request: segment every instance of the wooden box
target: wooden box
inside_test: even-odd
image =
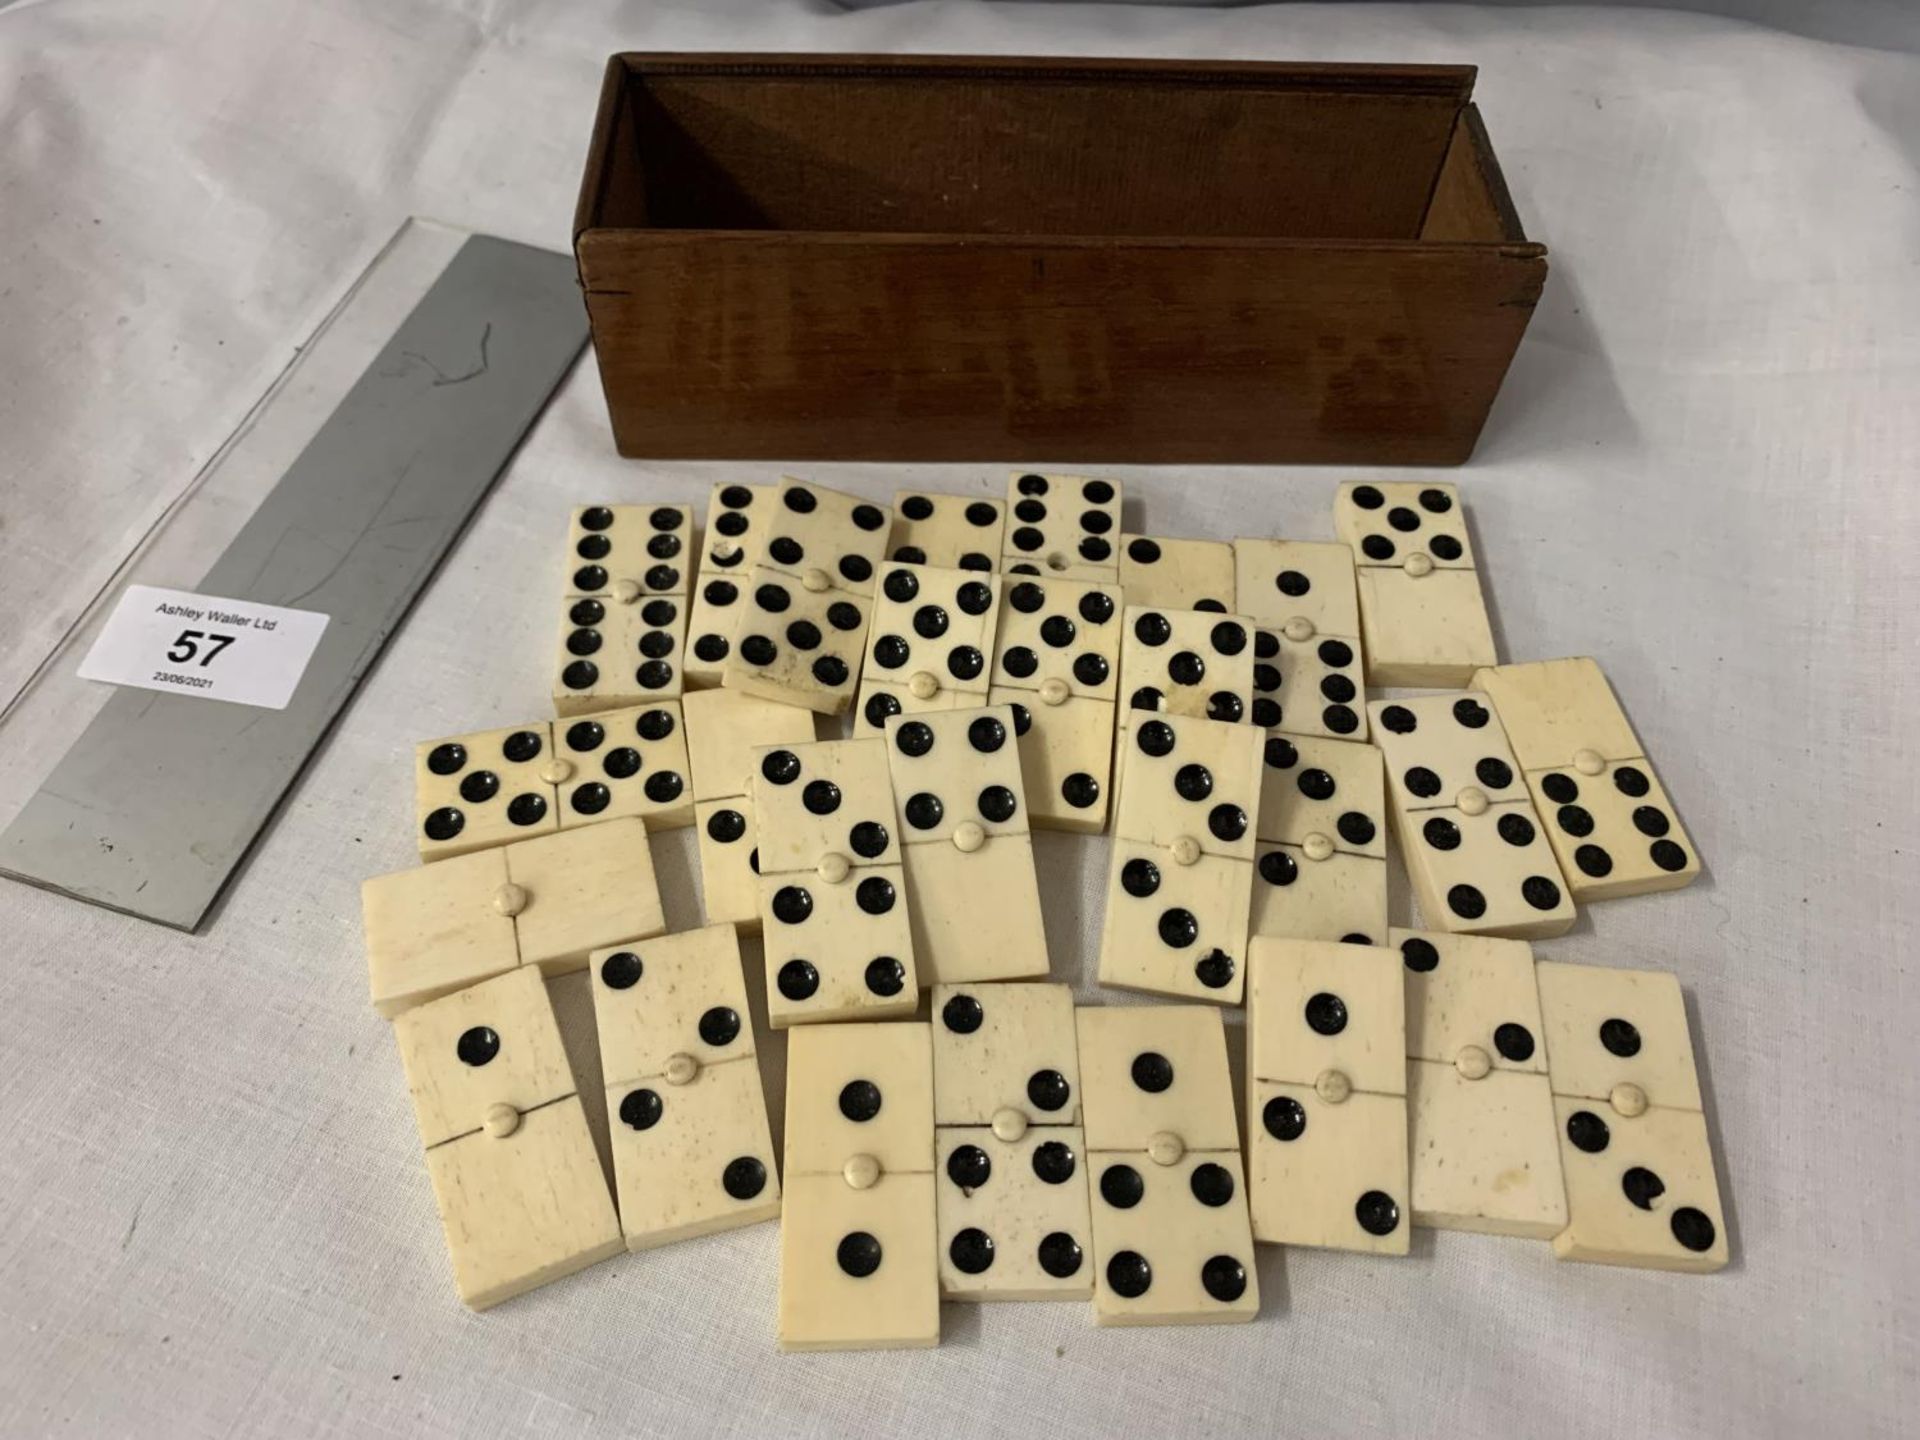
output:
[[[628,54],[610,60],[576,216],[575,253],[618,449],[640,457],[1047,462],[1459,463],[1468,457],[1546,278],[1545,248],[1525,239],[1471,96],[1472,67],[788,55]]]

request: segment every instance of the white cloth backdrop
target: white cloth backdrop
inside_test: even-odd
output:
[[[16,886],[0,887],[0,1044],[9,1113],[0,1162],[0,1433],[541,1434],[1591,1434],[1912,1434],[1920,1340],[1916,920],[1915,615],[1920,603],[1920,59],[1662,11],[1347,5],[1209,10],[919,2],[846,14],[818,0],[309,0],[45,1],[0,11],[0,698],[11,693],[405,215],[421,214],[562,249],[603,57],[618,47],[928,50],[1478,62],[1480,99],[1529,232],[1553,246],[1553,276],[1475,462],[1456,476],[1468,489],[1506,653],[1603,656],[1711,868],[1684,894],[1600,907],[1546,954],[1678,970],[1689,990],[1735,1261],[1712,1278],[1557,1265],[1541,1244],[1423,1235],[1407,1261],[1265,1252],[1263,1317],[1249,1328],[1095,1332],[1080,1305],[947,1310],[944,1346],[928,1353],[779,1358],[771,1346],[777,1232],[771,1225],[613,1262],[477,1318],[456,1306],[396,1054],[365,1002],[357,882],[409,862],[409,751],[415,739],[541,713],[561,508],[588,495],[697,499],[731,467],[620,463],[591,369],[578,372],[395,642],[207,933],[191,939]],[[1129,524],[1175,534],[1326,533],[1333,472],[1127,470]],[[1103,843],[1042,842],[1056,970],[1089,993]],[[897,483],[996,489],[988,467],[807,467],[814,477],[884,498]],[[683,840],[658,845],[677,923],[694,918]],[[763,1064],[777,1111],[782,1047],[769,1040]]]

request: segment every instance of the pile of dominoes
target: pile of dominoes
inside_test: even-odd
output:
[[[1339,486],[1332,541],[1163,539],[1120,534],[1121,487],[1104,480],[1021,472],[1000,502],[903,492],[893,510],[806,482],[716,486],[698,551],[689,507],[589,505],[573,513],[551,719],[421,744],[416,772],[421,867],[367,880],[363,906],[374,1006],[394,1023],[461,1298],[482,1308],[616,1254],[769,1219],[782,1221],[777,1341],[795,1350],[935,1345],[945,1299],[1089,1299],[1102,1326],[1246,1321],[1257,1314],[1256,1241],[1406,1255],[1415,1224],[1545,1239],[1567,1260],[1711,1272],[1728,1252],[1681,991],[1673,975],[1536,961],[1529,940],[1565,933],[1578,905],[1687,885],[1699,862],[1605,677],[1591,658],[1499,664],[1456,486],[1362,481]],[[1099,982],[1205,1004],[1080,1007],[1050,973],[1031,830],[1109,831],[1111,859]],[[608,1186],[543,981],[584,967],[591,975],[615,1182]],[[740,935],[760,935],[770,1026],[789,1030],[784,1165],[775,1165],[741,960]],[[668,935],[647,836],[694,825],[707,927]],[[1388,825],[1427,930],[1388,928]],[[1221,1008],[1246,1004],[1245,1130],[1236,1117]]]

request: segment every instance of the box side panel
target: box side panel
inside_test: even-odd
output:
[[[1420,232],[1421,240],[1438,242],[1465,241],[1525,244],[1527,238],[1512,202],[1477,108],[1469,103],[1461,111]]]
[[[1465,69],[1265,66],[905,60],[890,64],[863,57],[792,57],[704,61],[633,58],[640,158],[651,225],[668,228],[836,232],[1415,239],[1472,76]]]
[[[626,58],[616,55],[607,63],[575,211],[573,234],[576,242],[582,233],[597,227],[640,227],[647,223],[645,186],[640,166],[641,150],[636,138],[636,88]]]
[[[610,410],[622,454],[655,457],[1159,462],[1456,463],[1466,458],[1528,320],[1546,269],[1537,247],[1095,243],[591,232],[581,240],[581,263]]]

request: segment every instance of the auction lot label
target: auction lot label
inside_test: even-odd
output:
[[[133,584],[127,589],[77,672],[82,678],[276,710],[286,708],[329,621],[325,614]]]

